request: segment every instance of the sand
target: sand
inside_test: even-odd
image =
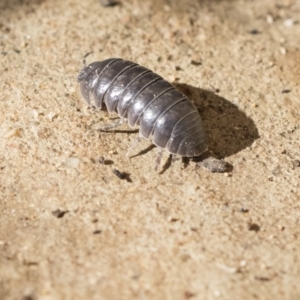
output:
[[[0,212],[0,299],[32,300],[83,299],[300,299],[300,99],[300,0],[174,1],[128,0],[112,7],[105,7],[95,0],[31,0],[0,0]],[[99,128],[117,116],[88,108],[80,95],[76,78],[86,54],[91,52],[86,59],[87,63],[112,57],[120,57],[134,61],[157,72],[189,96],[199,110],[209,137],[210,154],[226,161],[231,166],[226,173],[211,173],[203,168],[196,168],[195,162],[178,159],[172,162],[168,153],[164,152],[160,173],[154,170],[157,150],[145,139],[135,151],[136,156],[129,159],[124,155],[138,133],[124,125],[115,132],[98,132]],[[127,174],[122,180],[114,174],[114,169]]]

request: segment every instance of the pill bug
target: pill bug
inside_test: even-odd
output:
[[[118,122],[100,128],[106,130],[121,125],[126,119],[131,128],[137,125],[139,126],[139,134],[138,141],[142,138],[149,139],[159,148],[160,152],[157,160],[157,164],[159,163],[162,151],[166,149],[172,154],[179,155],[185,157],[195,157],[200,155],[208,149],[207,136],[200,116],[196,108],[183,93],[178,90],[172,85],[157,74],[148,69],[133,62],[117,58],[112,58],[101,61],[94,62],[84,67],[80,72],[78,76],[78,80],[82,96],[89,105],[94,106],[98,109],[106,108],[109,113],[117,112],[120,118]]]

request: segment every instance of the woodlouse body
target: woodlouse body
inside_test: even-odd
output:
[[[82,95],[89,105],[93,105],[100,110],[105,106],[110,113],[117,112],[121,120],[127,119],[130,127],[140,126],[139,130],[140,136],[152,140],[153,144],[162,149],[167,149],[170,153],[188,157],[198,156],[207,150],[207,139],[201,118],[197,110],[187,97],[173,86],[157,74],[148,69],[130,61],[117,58],[113,58],[102,61],[95,62],[83,68],[78,77],[79,82]]]

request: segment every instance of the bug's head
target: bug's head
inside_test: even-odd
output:
[[[79,74],[77,78],[78,83],[80,83],[85,80],[91,82],[93,77],[98,76],[100,71],[105,67],[105,64],[101,61],[97,61],[83,67]],[[102,65],[104,66],[101,66]]]
[[[102,71],[105,66],[105,61],[100,61],[102,62],[94,62],[84,67],[80,72],[78,76],[77,80],[79,84],[81,93],[84,99],[90,106],[94,106],[99,109],[102,109],[102,101],[97,101],[102,98],[101,97],[97,97],[95,87],[99,78],[99,73],[100,75]]]
[[[103,97],[111,83],[109,79],[108,81],[107,75],[108,74],[104,75],[105,71],[112,63],[122,60],[118,58],[111,58],[113,59],[108,59],[101,61],[97,61],[90,64],[84,67],[80,72],[77,79],[80,87],[81,93],[86,102],[91,106],[93,106],[99,109],[104,109],[104,104]]]

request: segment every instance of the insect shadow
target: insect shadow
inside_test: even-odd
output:
[[[130,159],[131,158],[137,157],[143,155],[147,153],[156,147],[154,144],[149,145],[147,148],[146,148],[133,155],[130,155]]]
[[[224,98],[219,96],[213,92],[182,83],[173,83],[173,85],[187,96],[194,104],[197,107],[203,121],[209,140],[209,150],[213,152],[220,159],[227,157],[239,152],[252,144],[259,136],[258,130],[251,118],[250,118],[235,105]]]
[[[137,133],[140,131],[137,129],[133,129],[125,130],[127,129],[121,130],[115,130],[117,129],[109,130],[103,130],[99,129],[99,132],[117,133],[123,133],[126,134],[124,133],[132,134]]]

